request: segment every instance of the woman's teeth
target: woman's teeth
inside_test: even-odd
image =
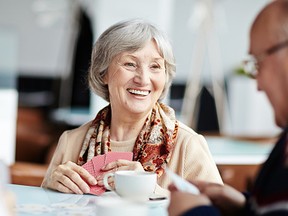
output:
[[[128,91],[133,94],[144,96],[147,96],[149,93],[149,91],[145,91],[139,90],[129,89]]]

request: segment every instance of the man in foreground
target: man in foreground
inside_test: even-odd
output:
[[[250,50],[249,48],[250,59],[245,62],[245,68],[247,73],[257,80],[258,90],[265,92],[274,110],[276,124],[283,129],[283,133],[272,151],[269,157],[261,169],[257,177],[252,190],[247,193],[241,193],[229,186],[203,182],[192,182],[198,186],[201,193],[200,195],[194,195],[178,191],[173,185],[170,186],[171,196],[169,211],[169,216],[180,215],[184,216],[203,215],[247,215],[276,216],[288,215],[288,0],[275,0],[264,7],[257,16],[252,25],[250,33]]]

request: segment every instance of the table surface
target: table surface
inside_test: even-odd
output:
[[[16,216],[28,216],[35,215],[43,216],[58,215],[75,215],[79,216],[83,215],[88,216],[97,216],[95,212],[97,207],[96,206],[97,202],[107,196],[82,195],[72,194],[67,194],[39,187],[27,186],[11,184],[8,184],[7,187],[16,197]],[[147,206],[148,210],[148,216],[168,216],[167,209],[168,202],[166,199],[165,202],[161,201],[151,201],[142,204]]]

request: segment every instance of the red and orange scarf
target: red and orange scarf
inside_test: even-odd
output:
[[[164,171],[163,166],[170,160],[171,154],[175,144],[178,131],[178,122],[175,117],[175,113],[173,109],[161,103],[156,103],[150,115],[146,120],[135,142],[133,153],[133,161],[140,161],[145,171],[156,172],[160,177]],[[107,152],[111,151],[110,144],[110,133],[111,111],[110,104],[108,106],[99,111],[96,117],[92,122],[86,134],[78,160],[78,164],[81,165],[93,158],[94,156],[103,154]]]

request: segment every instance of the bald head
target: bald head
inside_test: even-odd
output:
[[[288,0],[274,0],[263,8],[259,14],[257,16],[254,21],[252,25],[251,30],[252,32],[255,28],[257,30],[262,27],[263,34],[267,34],[270,36],[269,40],[276,40],[281,41],[288,38]]]

